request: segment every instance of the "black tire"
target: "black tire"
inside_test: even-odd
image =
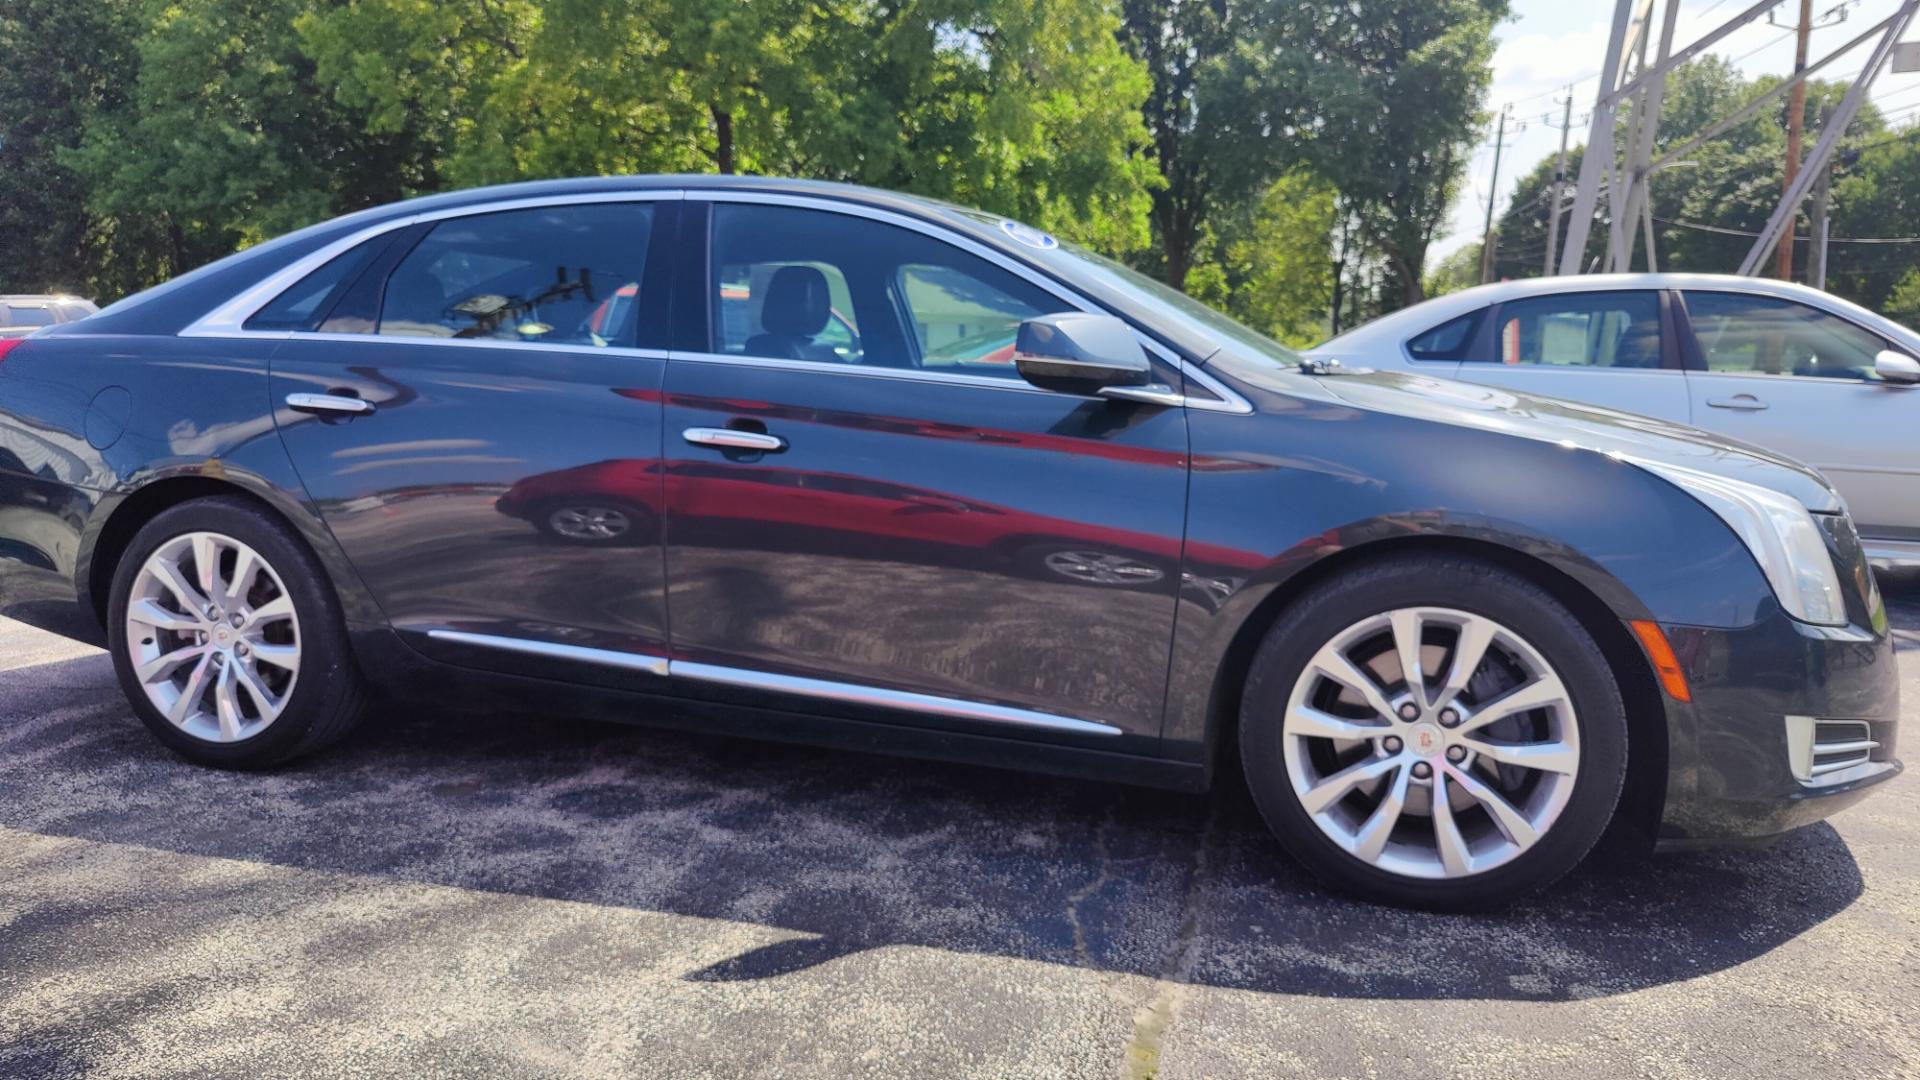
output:
[[[1281,614],[1252,659],[1240,712],[1239,740],[1247,783],[1264,819],[1286,849],[1320,879],[1342,890],[1377,901],[1432,910],[1467,911],[1499,908],[1562,877],[1586,856],[1611,821],[1624,783],[1628,736],[1625,709],[1616,678],[1595,641],[1570,611],[1539,586],[1490,564],[1455,556],[1402,556],[1366,565],[1313,587]],[[1314,654],[1349,627],[1370,616],[1407,607],[1447,607],[1492,619],[1524,638],[1560,676],[1576,713],[1580,756],[1569,801],[1545,834],[1506,864],[1460,878],[1417,878],[1379,868],[1342,848],[1316,825],[1296,794],[1286,772],[1282,719],[1294,686]]]
[[[109,605],[109,640],[117,677],[137,716],[162,743],[189,760],[216,767],[240,769],[266,768],[330,745],[346,735],[361,718],[367,703],[366,685],[353,659],[341,610],[324,569],[306,544],[272,513],[245,497],[222,496],[184,502],[157,515],[138,532],[115,568]],[[276,571],[293,603],[300,627],[299,671],[282,713],[258,733],[229,743],[200,738],[170,723],[148,698],[137,677],[128,640],[127,612],[137,573],[155,551],[171,540],[198,531],[226,535],[252,548]]]

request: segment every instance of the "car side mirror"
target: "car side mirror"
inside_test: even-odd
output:
[[[1876,355],[1875,371],[1886,383],[1909,384],[1920,383],[1920,360],[1894,350],[1884,350]]]
[[[1017,372],[1028,382],[1046,390],[1092,396],[1113,388],[1143,387],[1152,382],[1152,367],[1132,328],[1117,316],[1074,312],[1045,315],[1023,321],[1019,327],[1013,357]]]

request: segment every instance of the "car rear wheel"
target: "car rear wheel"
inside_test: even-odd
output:
[[[1496,906],[1557,879],[1584,858],[1611,819],[1624,778],[1627,734],[1622,696],[1599,647],[1571,613],[1543,589],[1493,566],[1452,557],[1414,557],[1379,563],[1315,587],[1282,617],[1254,658],[1242,704],[1241,744],[1249,784],[1266,820],[1289,850],[1316,874],[1344,889],[1391,902],[1450,911]]]
[[[346,733],[364,710],[365,694],[352,660],[338,604],[315,557],[287,527],[248,499],[223,497],[185,502],[158,515],[138,532],[117,567],[110,599],[110,641],[118,679],[139,717],[162,742],[193,761],[225,767],[263,767],[331,743]]]

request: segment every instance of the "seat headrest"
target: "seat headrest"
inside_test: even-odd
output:
[[[761,312],[761,325],[766,332],[783,336],[812,337],[825,328],[830,315],[830,296],[827,279],[819,269],[807,266],[786,266],[777,270],[770,279]]]

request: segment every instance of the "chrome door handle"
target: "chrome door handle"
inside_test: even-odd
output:
[[[376,405],[360,398],[340,395],[308,393],[293,393],[286,396],[286,405],[297,411],[316,414],[365,415],[376,412]]]
[[[1716,408],[1746,411],[1756,411],[1768,409],[1768,404],[1753,397],[1745,395],[1730,398],[1721,398],[1709,399],[1707,405]]]
[[[769,452],[782,452],[788,445],[786,440],[778,436],[762,433],[724,428],[695,427],[686,429],[683,433],[684,440],[691,444],[721,448]]]

